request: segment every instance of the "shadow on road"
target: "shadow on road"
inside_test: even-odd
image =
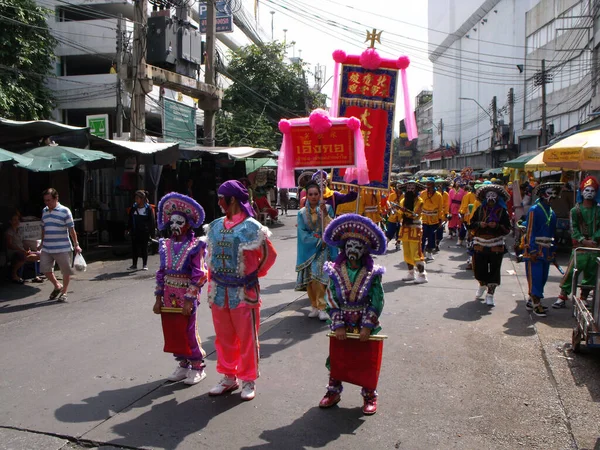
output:
[[[128,271],[124,272],[120,272],[106,273],[100,274],[89,280],[90,281],[102,281],[115,279],[119,278],[123,278],[130,277],[135,274],[136,274],[136,271]]]
[[[525,300],[516,301],[516,307],[511,311],[513,315],[510,316],[504,325],[506,329],[504,333],[508,335],[514,336],[529,337],[535,335],[536,333],[531,320],[530,313],[525,308]]]
[[[279,293],[285,290],[294,290],[296,283],[295,281],[289,281],[289,282],[278,284],[273,284],[261,289],[261,295],[275,294]]]
[[[479,301],[472,300],[463,304],[456,308],[448,308],[446,312],[443,316],[444,318],[461,321],[471,322],[479,320],[484,316],[491,314],[492,307],[490,307]]]
[[[12,284],[5,285],[0,285],[0,302],[4,302],[8,301],[24,299],[34,295],[41,291],[40,288],[25,284],[20,285]]]
[[[359,408],[346,409],[335,405],[332,409],[326,410],[314,407],[305,412],[302,416],[290,424],[276,429],[263,431],[259,437],[268,443],[247,447],[242,447],[241,450],[257,450],[270,449],[303,450],[309,448],[325,448],[343,435],[354,435],[356,431],[365,421],[364,416]]]

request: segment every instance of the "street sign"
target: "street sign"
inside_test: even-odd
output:
[[[163,98],[163,111],[162,118],[163,134],[165,142],[179,142],[181,148],[196,146],[196,109],[187,105],[167,98]]]
[[[215,4],[216,16],[216,33],[228,33],[233,32],[233,14],[232,14],[229,1],[221,0],[217,0]],[[200,2],[199,5],[200,33],[206,34],[207,28],[207,2]]]
[[[109,139],[109,118],[108,114],[101,114],[97,115],[86,115],[86,126],[90,128],[90,133],[95,136],[106,139]]]

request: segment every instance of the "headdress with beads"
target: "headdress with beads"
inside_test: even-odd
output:
[[[368,252],[372,254],[381,255],[385,253],[387,245],[387,241],[383,232],[373,221],[366,217],[355,214],[344,214],[331,222],[324,231],[323,239],[328,245],[338,247],[343,247],[348,239],[354,239],[364,242],[368,249]]]
[[[186,217],[192,228],[197,228],[201,226],[205,218],[205,212],[201,205],[200,205],[192,198],[183,194],[172,192],[163,197],[160,201],[158,207],[158,215],[157,220],[158,228],[161,230],[165,229],[168,225],[173,214],[180,214]]]
[[[558,182],[544,182],[546,183],[541,183],[536,186],[533,190],[533,194],[534,196],[538,196],[540,191],[544,191],[549,188],[554,188],[558,190],[560,192],[564,186],[564,183]]]
[[[486,182],[475,186],[476,190],[476,195],[479,200],[483,202],[485,199],[488,192],[492,191],[497,193],[499,197],[506,201],[510,198],[510,196],[507,191],[503,187],[503,186],[486,181]]]

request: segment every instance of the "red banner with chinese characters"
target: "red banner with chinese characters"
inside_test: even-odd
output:
[[[391,150],[392,146],[398,70],[394,68],[383,65],[379,69],[371,70],[355,64],[343,64],[342,68],[339,103],[339,117],[355,117],[360,120],[364,141],[370,187],[388,189],[391,164]],[[342,182],[345,170],[334,170],[333,182]]]
[[[386,138],[388,126],[388,111],[381,109],[377,109],[355,106],[349,106],[345,111],[345,115],[349,117],[355,117],[361,120],[361,128],[365,144],[365,153],[371,182],[383,182],[386,168],[385,163],[389,156],[386,152],[386,147],[387,143]]]
[[[320,168],[343,167],[353,167],[355,164],[354,132],[345,124],[333,125],[328,132],[321,134],[317,134],[312,131],[309,125],[291,126],[291,133],[293,152],[293,163],[295,168]]]

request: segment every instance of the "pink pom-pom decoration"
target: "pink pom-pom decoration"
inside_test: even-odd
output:
[[[312,130],[317,134],[321,134],[325,133],[329,131],[332,125],[330,117],[327,111],[320,109],[316,109],[312,111],[309,117],[309,124]]]
[[[347,127],[354,131],[360,129],[361,125],[361,121],[355,117],[350,117],[347,122]]]
[[[382,62],[382,60],[380,56],[374,48],[369,48],[364,51],[360,56],[360,62],[361,66],[367,69],[371,70],[375,70],[379,68]]]
[[[280,131],[285,134],[286,133],[290,132],[291,128],[291,124],[289,120],[283,119],[279,122],[278,126]]]
[[[336,63],[344,63],[345,59],[346,61],[347,54],[342,50],[335,50],[332,55],[333,58]]]
[[[396,65],[400,70],[404,70],[408,68],[410,64],[410,60],[408,56],[403,56],[399,57],[396,63]]]

